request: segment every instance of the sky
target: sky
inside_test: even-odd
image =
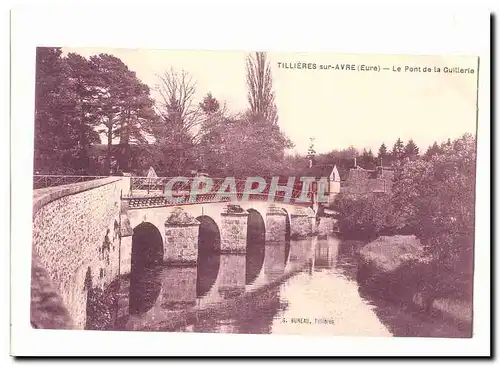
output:
[[[456,138],[465,133],[475,134],[477,103],[477,58],[469,56],[352,55],[329,53],[297,53],[267,52],[271,67],[281,130],[291,139],[295,146],[291,152],[306,153],[310,143],[310,137],[314,137],[314,148],[319,153],[353,146],[361,150],[365,148],[377,151],[383,141],[390,149],[398,137],[405,142],[412,138],[422,152],[435,141],[442,141]],[[192,76],[197,86],[195,97],[198,103],[209,92],[233,112],[243,111],[248,108],[245,61],[249,52],[229,51],[185,51],[143,49],[89,48],[63,48],[63,53],[74,52],[86,57],[101,53],[108,53],[120,58],[142,81],[153,89],[158,82],[158,75],[171,68],[178,71],[185,70]],[[338,65],[354,65],[357,71],[335,70],[321,70],[320,65]],[[304,69],[279,67],[278,63],[290,65],[298,63],[315,64],[317,69]],[[457,67],[474,69],[474,73],[444,73],[444,67]],[[358,65],[379,66],[380,71],[358,71]],[[433,69],[438,66],[442,72],[423,72],[424,66]],[[420,72],[404,71],[406,67],[420,68]],[[401,72],[394,71],[400,66]]]

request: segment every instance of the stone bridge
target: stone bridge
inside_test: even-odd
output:
[[[33,205],[33,235],[31,301],[31,325],[37,328],[59,328],[84,329],[86,325],[89,293],[97,289],[103,290],[120,276],[152,263],[169,263],[175,265],[189,265],[196,264],[200,255],[207,251],[218,251],[222,253],[244,253],[252,242],[263,240],[269,245],[280,244],[292,237],[303,237],[331,230],[331,223],[322,219],[319,223],[314,210],[308,207],[278,202],[229,200],[229,202],[203,202],[173,206],[158,204],[159,196],[143,195],[138,191],[133,196],[127,194],[131,189],[131,177],[108,177],[100,179],[35,190]]]
[[[177,264],[197,263],[199,249],[215,250],[221,253],[234,253],[245,254],[249,238],[247,233],[254,232],[263,238],[267,244],[282,243],[291,237],[299,238],[314,234],[316,227],[316,217],[313,209],[284,204],[254,201],[246,202],[221,202],[193,204],[169,207],[131,208],[125,200],[122,204],[121,223],[122,256],[121,273],[127,273],[131,269],[132,250],[137,246],[138,251],[147,252],[150,257],[143,260],[148,261],[156,261],[159,257],[164,263]],[[156,244],[157,250],[150,247]],[[197,247],[205,244],[207,248]]]

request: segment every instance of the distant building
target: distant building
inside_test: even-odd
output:
[[[348,170],[344,180],[342,181],[341,192],[354,194],[377,193],[389,193],[392,188],[392,181],[394,174],[393,168],[379,166],[373,170],[367,170],[355,165],[354,167]]]
[[[318,192],[318,188],[317,183],[321,180],[326,182],[325,192],[324,193],[328,200],[328,204],[332,203],[335,197],[340,191],[341,178],[337,166],[334,164],[328,164],[314,165],[310,159],[309,167],[302,172],[301,177],[311,177],[316,178],[311,187],[312,191],[317,194]],[[317,195],[315,201],[318,202]]]

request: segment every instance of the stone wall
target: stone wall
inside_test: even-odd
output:
[[[266,242],[273,243],[281,243],[285,241],[286,233],[286,226],[287,214],[284,210],[273,205],[270,205],[267,211],[266,218],[266,227],[265,238]]]
[[[104,288],[117,276],[119,264],[120,224],[120,194],[127,189],[128,178],[109,177],[108,178],[44,189],[36,190],[34,195],[33,230],[33,256],[37,258],[36,266],[43,269],[52,282],[72,320],[72,328],[81,329],[85,327],[86,315],[87,293],[90,287]],[[32,308],[36,297],[32,292]],[[31,281],[37,281],[36,275]],[[46,324],[45,327],[52,327]]]
[[[292,238],[303,238],[309,236],[313,233],[315,216],[314,212],[310,209],[302,208],[297,208],[294,212],[290,214],[290,234]]]
[[[332,217],[320,217],[319,224],[318,222],[317,229],[317,235],[321,237],[329,235],[333,233],[336,226],[336,221],[337,220]]]
[[[198,238],[200,222],[181,208],[182,207],[177,207],[165,222],[165,227],[164,260],[166,263],[177,264],[185,264],[189,263],[196,264],[198,256]]]
[[[246,253],[247,230],[248,212],[244,211],[240,206],[232,205],[226,206],[221,214],[221,227],[220,231],[221,239],[221,253]]]

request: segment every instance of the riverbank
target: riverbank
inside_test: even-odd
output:
[[[397,235],[393,236],[382,236],[360,248],[358,252],[360,264],[358,268],[357,281],[369,292],[380,299],[397,303],[435,319],[440,319],[444,322],[453,323],[458,327],[460,336],[472,336],[472,301],[462,298],[448,289],[452,287],[449,283],[447,291],[443,290],[443,281],[438,277],[442,275],[436,272],[436,268],[432,264],[432,260],[424,254],[423,246],[415,236],[409,235]]]

